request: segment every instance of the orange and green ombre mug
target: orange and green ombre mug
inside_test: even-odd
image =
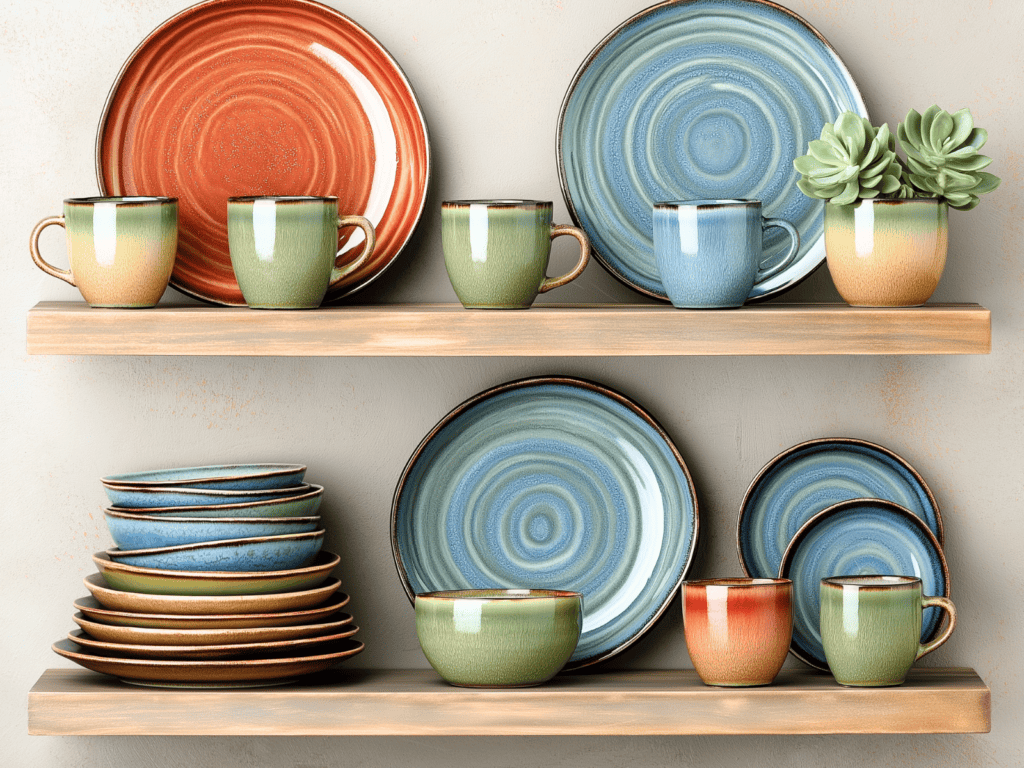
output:
[[[156,305],[168,284],[174,264],[178,234],[178,202],[175,198],[155,197],[95,197],[64,200],[64,216],[44,218],[33,230],[30,240],[30,251],[33,261],[41,270],[78,288],[87,302],[94,307],[144,308]],[[50,225],[58,225],[66,229],[70,270],[62,270],[44,261],[39,251],[39,239],[43,230]]]

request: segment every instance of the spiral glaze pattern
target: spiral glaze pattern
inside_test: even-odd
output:
[[[110,93],[97,136],[97,173],[103,194],[130,195],[142,190],[160,190],[179,198],[179,247],[171,285],[187,294],[219,304],[245,305],[230,263],[226,225],[227,197],[254,195],[313,195],[338,197],[340,213],[365,215],[377,228],[377,247],[366,263],[328,290],[326,301],[337,299],[366,285],[392,263],[411,235],[423,211],[429,168],[426,126],[411,87],[392,56],[359,25],[331,8],[309,0],[211,0],[183,11],[153,32],[128,59]],[[364,242],[361,231],[342,230],[340,265],[356,259]]]
[[[949,577],[941,547],[932,533],[920,519],[898,505],[878,500],[852,500],[832,507],[816,516],[803,527],[788,549],[778,575],[793,580],[793,604],[794,618],[791,650],[802,660],[820,669],[828,670],[820,633],[820,579],[833,576],[888,575],[916,576],[922,580],[923,595],[949,597]],[[925,642],[938,633],[942,613],[936,608],[925,608],[920,641]]]
[[[763,200],[765,216],[783,218],[795,225],[801,236],[800,252],[789,268],[755,285],[747,301],[763,300],[784,291],[811,273],[824,259],[822,203],[805,197],[796,186],[798,176],[791,163],[819,133],[822,125],[849,109],[866,116],[864,103],[850,74],[826,40],[795,14],[764,0],[669,0],[635,15],[602,41],[579,69],[563,103],[558,132],[558,161],[563,193],[574,220],[588,235],[600,261],[624,283],[655,298],[667,299],[654,262],[652,209],[655,202],[679,200],[736,198]],[[790,244],[785,234],[772,230],[765,235],[765,268],[781,260]]]
[[[697,541],[697,503],[688,471],[674,446],[652,418],[625,397],[588,382],[560,378],[519,381],[485,392],[453,411],[428,436],[411,459],[396,492],[391,530],[396,561],[408,593],[475,588],[520,588],[568,590],[583,593],[583,632],[568,668],[581,667],[612,656],[641,636],[659,617],[687,571]]]
[[[749,488],[741,506],[738,528],[739,555],[745,572],[755,578],[775,578],[787,547],[798,530],[817,513],[839,502],[860,498],[874,498],[892,501],[909,510],[925,522],[941,543],[943,538],[940,512],[931,491],[917,472],[902,458],[885,448],[863,441],[840,438],[830,438],[811,441],[795,446],[776,457],[764,467]]]

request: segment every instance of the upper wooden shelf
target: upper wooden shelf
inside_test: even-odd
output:
[[[841,687],[828,675],[803,669],[783,670],[773,686],[743,689],[712,688],[702,685],[692,670],[628,671],[560,677],[538,688],[507,690],[466,689],[448,686],[431,670],[381,671],[339,669],[317,677],[316,682],[271,688],[219,690],[166,690],[131,686],[105,676],[79,669],[48,669],[29,693],[28,733],[42,735],[312,735],[321,736],[360,735],[521,735],[658,735],[896,733],[987,733],[991,728],[990,691],[972,669],[913,669],[905,685],[892,688],[857,689]]]
[[[976,304],[938,304],[906,309],[866,309],[834,304],[800,305],[773,304],[716,311],[685,311],[666,306],[617,304],[562,306],[540,305],[525,311],[467,310],[458,305],[410,305],[344,306],[302,311],[263,311],[238,308],[163,305],[149,310],[92,309],[83,303],[41,302],[28,312],[27,345],[29,354],[78,355],[394,356],[606,356],[988,354],[992,344],[990,311]]]

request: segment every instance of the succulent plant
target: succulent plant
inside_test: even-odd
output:
[[[1000,178],[983,171],[993,160],[979,152],[989,136],[984,129],[976,128],[970,110],[965,108],[952,115],[934,104],[922,114],[910,109],[904,122],[899,123],[897,133],[902,147],[907,156],[909,182],[921,195],[943,199],[954,209],[969,210],[979,204],[979,195],[996,189],[1000,183]]]
[[[835,205],[849,205],[860,199],[891,196],[900,191],[903,169],[895,152],[895,140],[887,124],[875,129],[867,119],[847,110],[833,124],[825,124],[818,140],[810,141],[807,154],[796,159],[793,166],[803,175],[796,183],[803,193],[812,198],[827,200]]]

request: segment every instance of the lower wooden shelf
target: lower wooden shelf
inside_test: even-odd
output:
[[[896,688],[856,689],[839,687],[829,675],[805,670],[783,670],[774,686],[744,689],[719,689],[703,686],[692,670],[630,671],[559,677],[543,687],[513,690],[464,689],[448,686],[429,670],[335,670],[318,677],[315,682],[270,688],[219,690],[179,690],[136,687],[102,675],[78,669],[47,670],[29,693],[29,733],[40,735],[262,735],[367,736],[483,735],[490,736],[905,733],[987,733],[991,726],[990,690],[971,668],[913,669],[906,683]]]

